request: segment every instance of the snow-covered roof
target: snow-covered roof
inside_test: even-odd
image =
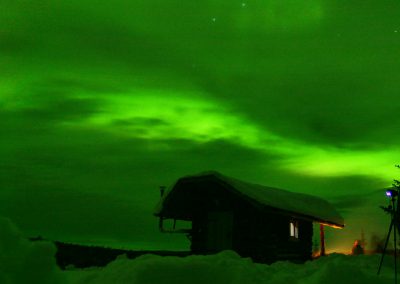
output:
[[[187,181],[194,180],[198,180],[204,178],[214,178],[226,185],[227,189],[235,192],[258,204],[290,213],[292,213],[299,217],[307,218],[331,226],[344,227],[344,219],[329,202],[321,198],[306,194],[292,192],[284,190],[246,182],[220,174],[220,172],[210,171],[194,175],[186,176],[181,178],[166,192],[156,208],[155,215],[159,215],[163,210],[165,204],[168,200],[169,195],[173,192],[179,182],[183,180]]]

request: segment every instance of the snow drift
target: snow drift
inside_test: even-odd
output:
[[[376,275],[377,266],[379,262],[379,255],[371,256],[350,256],[335,254],[302,264],[295,264],[287,262],[278,262],[272,265],[255,264],[249,259],[242,258],[232,251],[225,251],[215,255],[205,256],[191,256],[183,258],[177,257],[164,257],[153,255],[144,255],[132,261],[122,257],[111,263],[105,268],[71,272],[71,277],[74,273],[74,284],[92,284],[96,283],[103,284],[121,284],[125,283],[138,284],[203,284],[207,283],[212,284],[304,284],[345,284],[349,283],[356,284],[380,284],[393,283],[393,278],[390,259],[386,262],[381,276]]]
[[[56,284],[65,283],[65,278],[60,270],[56,265],[54,256],[56,249],[53,244],[46,242],[31,242],[23,238],[15,225],[8,219],[0,217],[0,283],[5,284],[21,284],[25,283],[36,284]]]

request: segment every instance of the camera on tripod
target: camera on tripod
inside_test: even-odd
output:
[[[400,188],[400,182],[396,180],[394,185],[393,183],[393,188],[387,189],[386,192],[386,196],[390,198],[390,203],[387,207],[381,206],[379,207],[391,215],[391,222],[389,228],[382,255],[378,270],[378,275],[379,275],[387,248],[391,233],[393,233],[394,260],[395,272],[395,283],[397,284],[397,235],[400,234],[400,204],[399,194]]]
[[[386,212],[391,214],[395,213],[394,206],[395,205],[394,203],[395,199],[399,196],[399,190],[397,189],[389,189],[387,190],[386,191],[386,196],[390,198],[391,200],[391,205],[390,203],[387,207],[381,206],[379,207]]]

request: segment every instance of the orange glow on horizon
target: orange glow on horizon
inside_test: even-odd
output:
[[[337,253],[341,254],[350,255],[352,254],[351,249],[339,248],[334,248],[332,249],[328,249],[326,253],[327,255],[330,254]]]
[[[331,254],[337,254],[352,255],[351,249],[339,248],[335,248],[331,249],[327,249],[325,255],[326,256],[330,255]],[[313,259],[317,259],[317,258],[321,257],[320,252],[321,251],[317,251],[312,253],[312,257]]]

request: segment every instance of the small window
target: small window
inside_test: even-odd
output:
[[[290,224],[290,237],[296,238],[297,239],[299,238],[298,231],[298,222],[296,221],[291,221]]]

